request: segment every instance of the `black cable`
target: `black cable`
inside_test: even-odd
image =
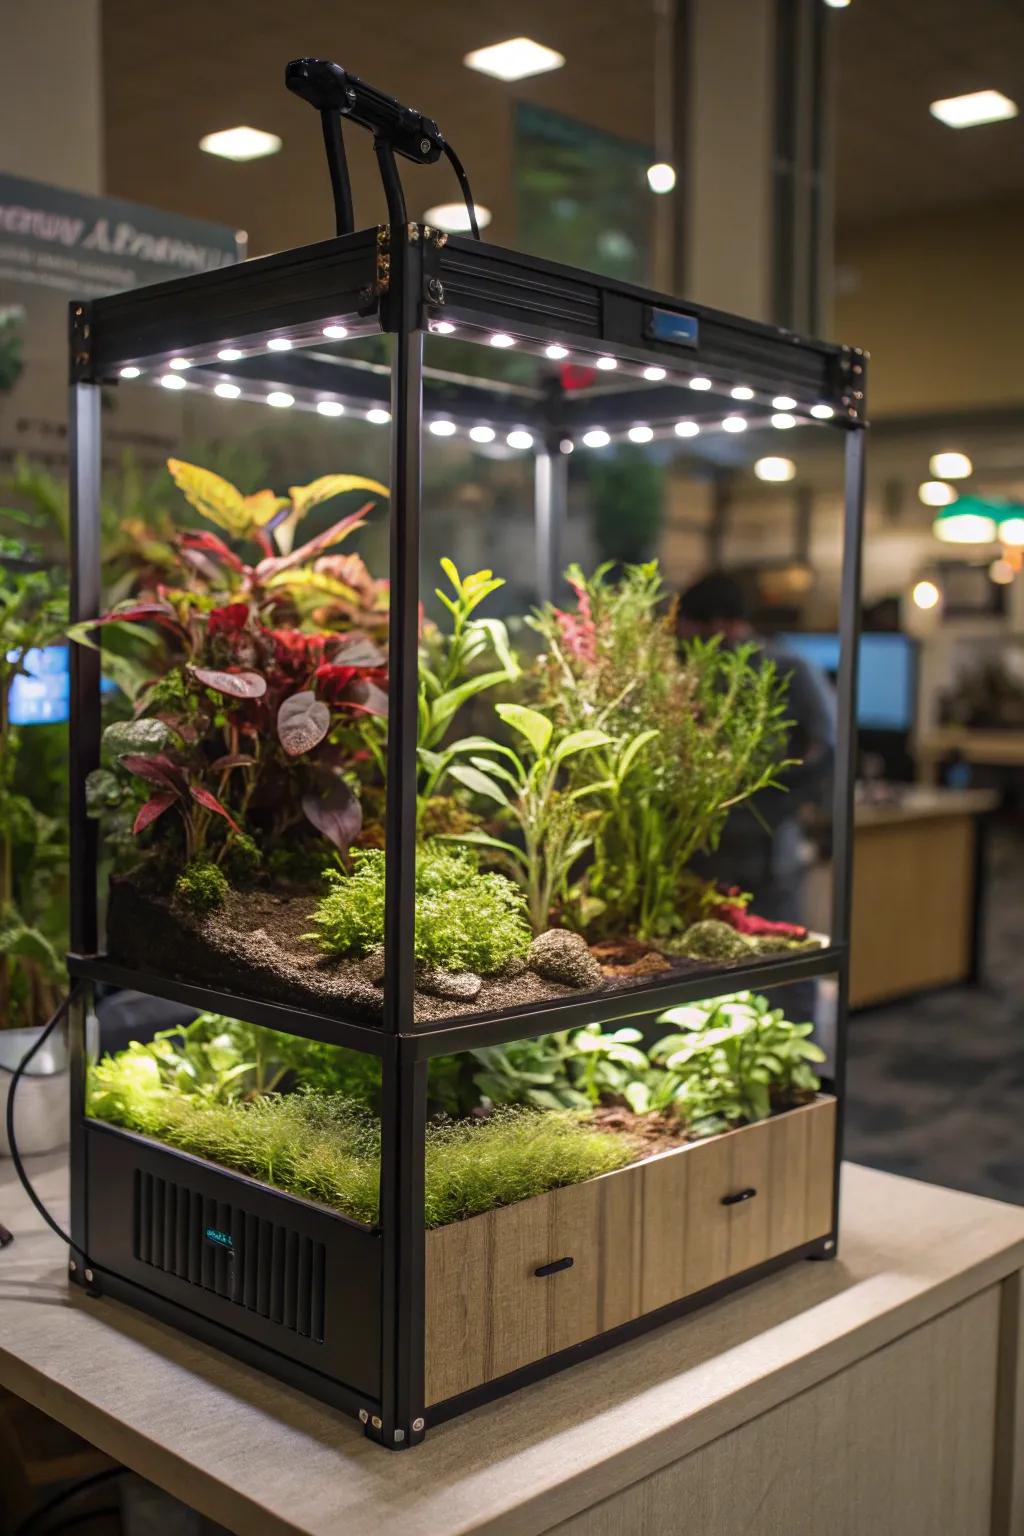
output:
[[[320,114],[334,204],[337,236],[354,232],[354,214],[351,187],[340,115],[336,110],[323,109]]]
[[[473,236],[479,241],[481,238],[473,195],[467,173],[455,151],[449,143],[444,141],[443,150],[451,165],[459,182],[463,195]]]
[[[37,1194],[25,1169],[17,1144],[15,1128],[15,1104],[17,1088],[30,1063],[65,1015],[76,994],[77,986],[72,986],[36,1040],[26,1052],[12,1075],[6,1106],[6,1130],[11,1159],[21,1185],[36,1211],[50,1228],[82,1261],[87,1268],[94,1268],[85,1252],[57,1222]],[[9,1234],[7,1240],[0,1243],[4,1248],[14,1237]]]
[[[102,1470],[82,1479],[54,1495],[42,1506],[28,1515],[14,1530],[13,1536],[35,1536],[48,1515],[79,1494],[125,1473],[128,1469],[122,1465]]]

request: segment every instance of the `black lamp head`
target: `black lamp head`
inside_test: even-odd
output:
[[[285,78],[286,87],[319,111],[337,111],[347,115],[355,104],[356,92],[349,82],[345,70],[331,61],[314,58],[300,58],[291,61],[286,65]]]

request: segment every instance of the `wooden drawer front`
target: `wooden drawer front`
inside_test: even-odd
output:
[[[663,1154],[583,1184],[567,1187],[426,1234],[426,1402],[436,1403],[683,1298],[826,1233],[830,1230],[835,1121],[835,1100],[823,1099],[765,1122]],[[535,1270],[571,1256],[572,1266],[541,1277]],[[752,1198],[723,1206],[722,1199],[752,1187]]]

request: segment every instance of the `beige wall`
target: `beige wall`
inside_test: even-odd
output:
[[[869,403],[872,416],[1024,404],[1024,298],[1021,253],[1024,248],[1024,201],[907,217],[897,222],[848,232],[837,241],[838,287],[832,331],[837,339],[871,351]]]
[[[87,193],[103,191],[103,165],[100,0],[0,0],[0,171]]]

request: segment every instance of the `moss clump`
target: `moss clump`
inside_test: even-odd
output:
[[[183,868],[174,885],[174,898],[177,904],[196,916],[205,915],[221,907],[226,899],[229,889],[228,881],[217,866],[206,860],[193,860]]]
[[[240,887],[250,884],[256,877],[262,865],[262,854],[254,840],[244,832],[231,837],[224,852],[223,861],[224,869],[232,885]]]
[[[379,1123],[351,1100],[337,1095],[303,1092],[221,1102],[184,1095],[161,1084],[157,1063],[139,1048],[102,1060],[90,1075],[90,1112],[97,1117],[154,1138],[295,1195],[328,1205],[357,1221],[372,1225],[379,1217]],[[624,1166],[638,1154],[633,1141],[598,1131],[578,1116],[506,1109],[485,1120],[435,1123],[427,1128],[425,1216],[427,1226],[439,1226]]]
[[[749,956],[754,948],[750,940],[726,923],[715,919],[706,919],[692,925],[679,939],[666,946],[674,954],[696,960],[731,960]]]
[[[415,888],[416,929],[415,956],[421,964],[445,970],[491,974],[528,951],[531,934],[525,918],[525,902],[516,884],[498,873],[481,873],[470,853],[426,844],[417,849]],[[320,902],[312,919],[317,931],[310,935],[326,952],[340,956],[361,957],[384,940],[385,854],[377,850],[363,850],[353,853],[353,872],[329,871],[330,890]]]

